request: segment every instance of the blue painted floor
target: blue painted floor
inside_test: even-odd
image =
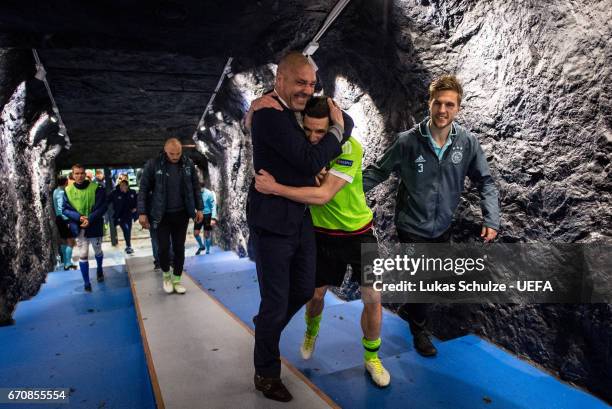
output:
[[[440,353],[437,358],[423,358],[414,351],[407,325],[394,314],[385,311],[380,355],[392,378],[391,386],[385,389],[377,389],[363,370],[360,322],[361,301],[345,302],[328,294],[315,354],[310,361],[303,361],[298,352],[304,329],[303,311],[299,312],[284,331],[281,343],[281,354],[343,408],[408,408],[585,409],[610,407],[588,394],[564,383],[478,337],[467,336],[444,342],[435,341]],[[84,293],[79,272],[52,272],[38,294],[33,299],[19,303],[15,315],[16,325],[0,328],[0,387],[72,388],[70,405],[45,405],[60,408],[154,408],[155,404],[129,283],[123,266],[106,267],[106,283],[93,282],[93,294]],[[253,327],[251,319],[258,309],[259,293],[254,263],[230,253],[214,249],[213,254],[186,258],[186,268],[190,275],[249,326]],[[29,405],[0,405],[0,407],[25,408]]]
[[[344,302],[332,295],[328,295],[315,354],[311,360],[303,361],[298,350],[304,331],[303,310],[297,313],[284,332],[281,341],[281,353],[292,364],[304,373],[312,382],[341,406],[347,408],[398,408],[473,409],[477,408],[500,409],[585,409],[608,408],[608,405],[588,394],[564,383],[480,338],[470,335],[444,342],[435,341],[440,354],[434,358],[423,358],[414,351],[408,326],[396,315],[385,311],[383,320],[382,345],[379,355],[392,377],[391,386],[381,390],[372,384],[363,367],[363,352],[359,322],[362,305],[360,301]],[[246,259],[239,259],[234,253],[217,251],[212,254],[186,258],[186,268],[190,275],[249,326],[253,327],[251,319],[257,312],[260,300],[254,263]]]
[[[61,408],[155,408],[155,404],[130,286],[124,266],[105,267],[106,282],[98,284],[95,280],[95,268],[93,272],[93,293],[84,293],[81,275],[78,271],[58,271],[49,273],[46,282],[34,298],[19,303],[14,315],[16,325],[0,328],[0,388],[71,388],[70,405],[54,405],[0,404],[0,408],[56,407]]]

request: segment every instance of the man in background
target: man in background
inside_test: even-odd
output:
[[[60,250],[61,259],[65,270],[74,269],[78,268],[72,263],[72,257],[73,249],[76,243],[74,236],[70,230],[68,222],[69,221],[68,217],[63,214],[63,203],[65,199],[65,189],[68,185],[68,177],[61,175],[57,179],[57,186],[53,193],[53,204],[55,215],[55,222],[61,239]]]
[[[217,206],[215,193],[204,186],[202,186],[202,198],[204,205],[204,212],[203,210],[204,217],[202,223],[198,223],[194,224],[194,236],[199,245],[199,247],[195,254],[198,255],[205,250],[205,254],[210,254],[210,250],[212,242],[212,230],[217,222]],[[201,237],[200,232],[203,228],[204,232],[204,244]]]
[[[89,264],[88,259],[90,243],[93,247],[97,266],[97,282],[104,282],[102,245],[103,233],[103,217],[107,207],[106,196],[103,188],[95,183],[86,179],[85,169],[81,164],[76,164],[71,168],[75,183],[65,188],[65,195],[62,208],[62,214],[68,218],[71,232],[76,237],[77,247],[79,251],[79,264],[84,283],[84,289],[88,292],[92,291],[89,275]]]
[[[126,246],[125,251],[128,255],[134,252],[131,246],[131,235],[132,223],[137,217],[137,194],[134,190],[129,188],[128,180],[122,180],[119,184],[113,191],[110,196],[109,201],[113,206],[113,222],[115,226],[119,226],[123,233]]]
[[[157,157],[149,160],[144,167],[138,198],[139,223],[146,229],[156,229],[158,244],[158,253],[163,281],[163,290],[169,294],[173,293],[184,294],[186,290],[181,281],[185,255],[185,241],[189,218],[193,218],[196,224],[203,220],[203,205],[197,171],[193,162],[182,153],[182,146],[178,138],[170,138],[165,143],[163,152]],[[174,256],[172,273],[170,269],[170,247],[172,243]]]

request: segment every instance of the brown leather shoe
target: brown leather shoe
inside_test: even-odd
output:
[[[280,378],[265,378],[256,374],[255,373],[254,380],[255,388],[263,393],[266,398],[282,402],[287,402],[291,401],[293,397],[287,389],[282,382]]]

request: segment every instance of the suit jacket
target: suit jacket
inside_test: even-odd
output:
[[[264,169],[274,176],[277,182],[285,185],[298,187],[314,186],[315,175],[335,157],[341,153],[341,144],[332,133],[326,134],[317,145],[312,145],[306,138],[303,130],[298,123],[294,112],[288,109],[281,111],[269,108],[256,111],[253,117],[252,130],[253,160],[255,171]],[[251,183],[247,205],[247,220],[250,227],[259,228],[275,234],[286,235],[296,234],[301,225],[307,206],[276,195],[265,195],[256,191],[253,183]]]

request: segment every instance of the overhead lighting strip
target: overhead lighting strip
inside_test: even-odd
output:
[[[52,105],[53,114],[55,115],[59,124],[59,128],[58,135],[63,136],[65,141],[64,147],[70,150],[71,144],[67,131],[66,127],[61,117],[60,113],[46,77],[46,71],[39,57],[38,53],[36,49],[32,49],[33,55],[35,60],[36,70],[35,78],[42,81],[46,89]]]
[[[312,57],[317,50],[319,46],[318,42],[336,19],[342,12],[351,0],[339,0],[328,15],[322,26],[317,33],[302,52],[310,61],[316,69],[317,67]],[[230,78],[232,77],[231,64],[234,58],[230,57],[225,66],[215,89],[209,100],[197,126],[196,130],[193,135],[193,140],[198,140],[197,136],[198,131],[202,132],[206,130],[205,125],[205,118],[208,113],[212,113],[212,105],[223,82],[226,77]]]
[[[306,56],[316,69],[318,68],[312,57],[319,47],[319,41],[326,32],[348,4],[351,0],[339,0],[331,11],[328,15],[322,26],[317,33],[305,48],[302,53]]]
[[[215,89],[209,100],[199,121],[195,132],[192,139],[197,140],[198,131],[203,132],[205,129],[205,119],[207,114],[212,112],[212,106],[214,102],[215,98],[221,87],[225,78],[231,78],[233,75],[231,68],[231,64],[233,60],[233,57],[229,57],[225,65]]]

